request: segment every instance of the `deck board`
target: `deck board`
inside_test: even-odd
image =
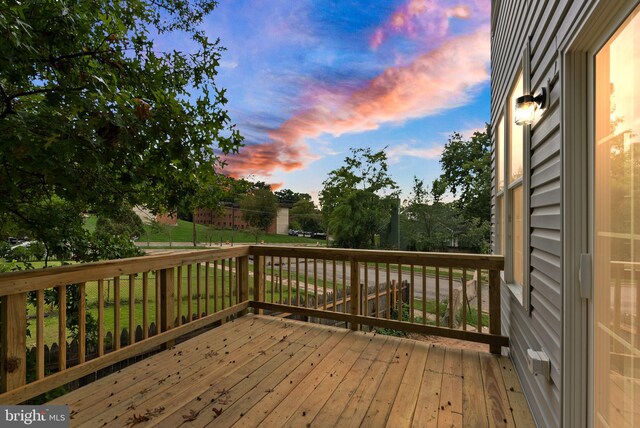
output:
[[[446,347],[405,339],[265,316],[247,315],[189,340],[52,401],[56,404],[68,404],[72,415],[71,426],[119,426],[250,427],[261,426],[366,427],[443,426],[535,426],[510,360],[486,353]]]

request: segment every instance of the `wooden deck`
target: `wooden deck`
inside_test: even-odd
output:
[[[70,405],[71,426],[99,427],[104,426],[148,426],[175,427],[183,424],[187,426],[244,427],[264,426],[319,427],[341,426],[390,427],[415,426],[535,426],[511,363],[508,359],[487,353],[448,348],[416,341],[264,316],[247,315],[196,337],[51,402]]]

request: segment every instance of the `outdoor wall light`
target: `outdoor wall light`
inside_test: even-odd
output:
[[[546,88],[542,88],[540,92],[534,96],[528,94],[517,98],[515,104],[515,109],[514,120],[517,125],[529,125],[533,123],[536,111],[539,109],[543,110],[547,108],[548,100]]]

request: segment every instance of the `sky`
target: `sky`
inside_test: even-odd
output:
[[[224,48],[216,83],[227,90],[229,114],[246,141],[239,154],[227,158],[226,174],[271,183],[273,189],[284,188],[311,194],[315,199],[330,171],[341,166],[350,148],[369,147],[375,151],[385,148],[390,164],[390,173],[407,196],[415,176],[429,184],[440,175],[439,157],[449,135],[456,131],[468,136],[489,122],[490,106],[489,70],[490,56],[490,0],[295,0],[220,0],[219,6],[202,24],[210,37],[219,37]]]

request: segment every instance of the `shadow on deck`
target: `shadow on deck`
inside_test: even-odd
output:
[[[57,399],[50,404],[69,404],[72,426],[100,427],[105,426],[247,426],[364,426],[368,427],[435,426],[534,426],[533,419],[509,358],[488,353],[450,348],[413,340],[258,315],[245,315]]]

